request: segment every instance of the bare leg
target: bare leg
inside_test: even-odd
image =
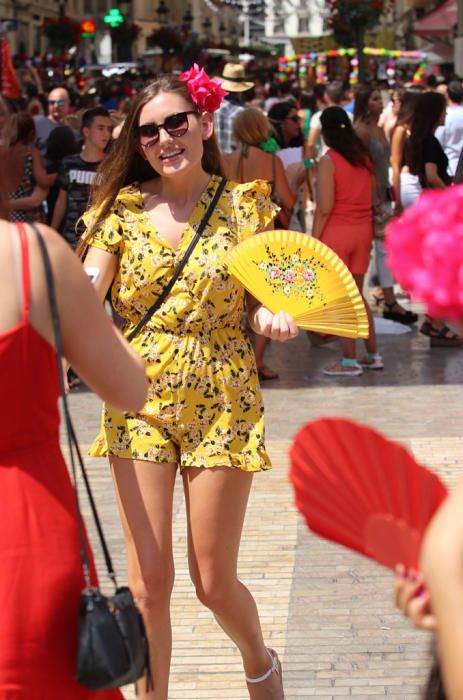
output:
[[[363,291],[364,275],[353,274],[354,279],[362,296],[364,302],[369,324],[369,335],[365,342],[367,352],[376,353],[377,349],[376,340],[376,336],[373,316],[368,303],[363,295]],[[344,358],[353,359],[356,357],[356,343],[355,339],[342,337],[341,342],[342,353]]]
[[[129,584],[143,615],[150,645],[151,667],[155,687],[154,692],[145,693],[145,681],[139,682],[137,699],[142,700],[167,700],[172,641],[170,617],[170,600],[174,577],[174,568],[172,550],[172,511],[173,493],[177,464],[161,464],[110,457],[116,491],[127,547]]]
[[[370,307],[363,294],[364,275],[353,274],[354,279],[364,302],[369,324],[369,335],[365,342],[367,352],[372,353],[376,353],[377,351],[376,335],[373,316]]]
[[[265,366],[264,360],[264,356],[265,350],[269,343],[269,339],[259,334],[255,334],[253,346],[256,363],[257,371],[261,374],[261,378],[270,379],[275,379],[279,376],[271,370]]]
[[[245,672],[248,677],[259,677],[269,669],[271,661],[265,645],[255,602],[249,591],[237,578],[237,561],[243,524],[253,474],[226,467],[207,469],[190,467],[183,471],[183,476],[187,510],[189,562],[191,576],[196,588],[198,597],[204,605],[210,608],[220,626],[236,644],[241,652]],[[282,700],[281,682],[277,673],[272,673],[266,681],[249,688],[254,700]]]

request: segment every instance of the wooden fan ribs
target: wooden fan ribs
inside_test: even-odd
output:
[[[351,273],[334,252],[318,240],[299,232],[275,230],[252,236],[236,246],[227,253],[224,261],[231,273],[258,299],[274,313],[282,310],[292,314],[298,325],[302,328],[352,337],[368,337],[368,321],[363,301]]]

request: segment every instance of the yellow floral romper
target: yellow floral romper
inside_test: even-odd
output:
[[[145,361],[149,380],[148,401],[139,413],[122,413],[107,405],[103,407],[101,430],[89,453],[95,456],[114,455],[119,457],[200,467],[229,466],[248,471],[258,471],[271,468],[264,446],[263,405],[252,347],[241,326],[244,298],[244,287],[229,274],[222,261],[226,251],[245,238],[266,228],[278,209],[270,201],[270,187],[266,182],[258,180],[250,183],[239,184],[228,182],[201,238],[167,299],[131,343]],[[102,226],[89,240],[90,245],[111,252],[119,258],[118,272],[112,287],[112,298],[115,309],[126,321],[124,331],[127,335],[157,298],[185,252],[217,188],[220,178],[212,176],[182,234],[177,252],[157,233],[144,208],[139,187],[136,183],[121,190],[109,215]]]

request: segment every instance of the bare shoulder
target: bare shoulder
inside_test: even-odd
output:
[[[358,136],[363,140],[368,139],[370,135],[370,127],[366,123],[361,120],[357,120],[354,125],[354,128]]]
[[[49,226],[40,223],[35,225],[40,232],[45,242],[50,255],[59,255],[67,257],[75,257],[75,253],[71,249],[66,241],[62,237],[62,236]],[[35,240],[35,236],[30,230],[29,234],[30,240]]]
[[[330,154],[331,153],[327,153],[321,157],[318,164],[318,168],[321,169],[319,168],[326,170],[334,169],[334,165],[333,160]]]
[[[63,281],[70,282],[76,282],[76,276],[81,277],[83,272],[81,261],[60,234],[50,227],[43,224],[35,224],[42,235],[58,284]],[[32,260],[40,258],[38,243],[32,230],[28,227],[28,235],[33,255]]]

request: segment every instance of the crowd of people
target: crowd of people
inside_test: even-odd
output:
[[[417,314],[397,298],[397,288],[387,264],[384,241],[387,222],[413,203],[424,189],[446,187],[459,180],[458,163],[463,143],[463,87],[458,77],[446,83],[412,84],[386,91],[383,85],[359,85],[354,90],[338,79],[303,90],[289,80],[281,84],[247,76],[243,64],[229,62],[221,70],[222,87],[228,93],[214,115],[215,132],[224,169],[228,179],[241,183],[259,177],[271,183],[273,200],[280,208],[273,227],[302,231],[319,237],[337,252],[356,277],[375,313],[391,321],[411,326],[419,322]],[[15,192],[11,192],[11,219],[26,221],[46,221],[75,247],[83,229],[79,219],[85,212],[97,169],[119,135],[127,112],[133,102],[135,90],[125,82],[107,81],[105,89],[93,94],[91,109],[76,109],[86,101],[64,87],[52,87],[46,99],[48,114],[42,113],[36,103],[44,104],[43,91],[30,96],[30,77],[20,120],[26,120],[25,112],[36,114],[22,129],[11,118],[9,141],[24,157],[24,176]],[[366,368],[381,369],[385,364],[371,336],[363,357],[348,340],[341,343],[340,360],[323,371],[330,376],[360,376]],[[429,337],[430,347],[461,347],[463,339],[444,319],[423,318],[418,330]],[[329,107],[338,107],[338,119],[345,113],[349,121],[341,119],[342,138],[333,143],[338,128],[331,127],[331,142],[327,141],[321,117]],[[371,199],[366,180],[362,192],[353,193],[350,187],[342,188],[342,180],[350,184],[349,168],[362,169],[375,188]],[[265,341],[256,338],[254,345],[261,380],[275,379],[279,376],[264,362]],[[313,345],[333,341],[332,337],[309,332],[308,336]],[[364,148],[363,166],[354,153]],[[37,86],[42,87],[36,71],[31,68]],[[346,230],[335,234],[340,221]],[[363,243],[358,239],[363,228]]]
[[[342,338],[340,360],[323,371],[330,376],[359,376],[366,370],[383,370],[367,293],[389,322],[416,325],[419,316],[398,301],[384,246],[387,223],[415,201],[425,189],[451,187],[463,170],[463,87],[460,79],[451,80],[444,93],[425,85],[397,88],[387,97],[377,85],[360,85],[354,92],[338,80],[303,91],[290,83],[259,92],[241,64],[226,64],[219,84],[195,67],[181,75],[161,75],[125,101],[123,115],[100,103],[70,116],[71,98],[66,86],[52,87],[47,96],[47,114],[31,115],[27,102],[15,107],[1,100],[1,148],[9,165],[2,192],[1,308],[0,343],[2,386],[30,386],[29,373],[42,375],[43,389],[35,394],[35,409],[20,396],[14,411],[5,405],[4,421],[10,437],[0,451],[0,465],[15,465],[17,469],[0,469],[0,492],[7,495],[9,526],[0,539],[0,586],[6,590],[14,569],[17,601],[0,614],[0,699],[14,688],[18,698],[34,698],[35,685],[54,675],[49,697],[90,698],[94,694],[76,685],[71,672],[73,648],[69,638],[69,595],[76,597],[83,582],[72,493],[58,445],[56,402],[57,386],[46,286],[30,224],[38,224],[50,253],[58,289],[65,356],[76,373],[105,400],[100,430],[90,454],[109,458],[128,551],[129,581],[145,620],[150,646],[155,690],[139,683],[138,697],[148,700],[167,700],[171,649],[170,598],[173,585],[172,521],[173,491],[177,470],[181,472],[187,511],[189,568],[198,596],[240,651],[249,695],[253,700],[285,700],[278,653],[265,644],[254,599],[236,575],[239,544],[253,474],[272,467],[265,448],[261,382],[278,377],[263,361],[268,341],[288,341],[299,333],[290,314],[270,312],[229,275],[223,262],[226,251],[247,237],[273,226],[312,234],[334,250],[346,264],[366,302],[370,328],[364,354],[358,355],[355,340]],[[430,347],[461,347],[463,338],[442,319],[425,316],[419,330],[430,338]],[[53,502],[56,484],[30,492],[29,477],[37,467],[37,444],[40,448],[44,485],[56,473],[60,478],[59,509]],[[17,425],[24,425],[26,408],[49,418],[29,434],[31,445],[17,444]],[[61,604],[39,611],[42,596],[28,594],[31,570],[40,570],[45,594]],[[398,605],[408,614],[415,589],[398,577]],[[95,290],[102,304],[107,297],[130,345],[111,324],[96,299]],[[186,268],[158,309],[155,304],[183,257]],[[17,607],[30,619],[43,615],[44,625],[17,625]],[[44,537],[56,532],[60,556],[48,548],[44,565]],[[47,658],[48,630],[56,628],[57,657]],[[12,505],[28,493],[27,518]],[[37,527],[43,508],[51,520],[49,527]],[[311,343],[324,343],[334,338],[310,333]],[[77,257],[92,274],[93,290]],[[64,660],[56,673],[56,658]]]

